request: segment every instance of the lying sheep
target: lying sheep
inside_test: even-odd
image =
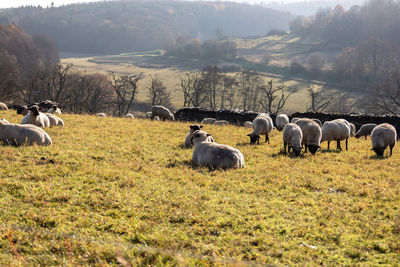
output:
[[[196,130],[193,134],[192,142],[195,147],[192,156],[192,161],[200,165],[204,165],[216,168],[220,167],[224,169],[229,168],[238,168],[245,167],[243,155],[239,150],[227,145],[219,144],[212,142],[208,141],[208,139],[211,135],[201,130]]]
[[[374,123],[368,123],[370,124],[366,124],[362,125],[358,132],[355,134],[355,138],[361,138],[359,137],[364,136],[366,140],[367,138],[367,136],[371,134],[372,130],[378,125]]]
[[[31,145],[35,144],[40,145],[49,145],[53,143],[49,135],[42,129],[34,125],[30,124],[14,124],[8,123],[3,120],[0,120],[0,139],[4,144],[21,145]]]
[[[200,122],[203,124],[215,124],[213,123],[217,120],[214,118],[205,118]]]
[[[289,117],[285,114],[281,114],[276,117],[276,128],[280,131],[282,131],[284,129],[285,125],[289,123]]]
[[[297,121],[301,119],[302,118],[295,117],[293,118],[292,118],[290,122],[292,123],[296,123]]]
[[[222,126],[223,125],[227,125],[230,123],[228,121],[224,120],[217,120],[212,124]]]
[[[0,119],[0,120],[6,124],[10,124],[8,120],[4,119]]]
[[[107,116],[106,113],[97,113],[96,116],[102,117],[106,117]]]
[[[62,119],[55,115],[50,113],[45,113],[45,114],[48,118],[50,123],[50,127],[55,126],[59,126],[64,127],[64,123]]]
[[[157,105],[156,105],[152,107],[152,112],[151,119],[154,119],[155,116],[158,116],[161,120],[165,121],[166,120],[174,120],[174,116],[170,111],[169,109],[163,106]]]
[[[191,140],[193,136],[193,133],[198,130],[199,130],[204,126],[196,124],[195,124],[188,126],[190,127],[190,131],[188,135],[186,136],[185,141],[184,143],[185,147],[191,147],[192,145]]]
[[[255,144],[256,142],[259,144],[260,135],[264,135],[266,136],[265,141],[269,143],[269,133],[274,129],[273,125],[272,120],[267,114],[263,113],[257,116],[253,121],[253,132],[247,135],[250,137],[250,144]]]
[[[50,122],[48,117],[43,113],[39,112],[39,110],[38,106],[34,105],[29,108],[28,107],[29,112],[22,120],[22,124],[32,124],[42,128],[49,127],[50,127]]]
[[[354,124],[353,123],[349,123],[350,127],[351,127],[350,136],[353,137],[355,136],[356,132],[356,128]]]
[[[283,130],[283,134],[284,150],[286,154],[286,148],[288,145],[288,149],[287,153],[289,153],[291,148],[292,149],[295,155],[299,155],[301,151],[302,147],[302,142],[303,136],[301,128],[296,124],[294,123],[290,123],[286,124]]]
[[[321,142],[327,141],[328,145],[327,149],[329,149],[330,143],[330,141],[337,141],[337,149],[343,150],[341,149],[340,142],[341,140],[345,140],[346,146],[346,150],[348,150],[348,139],[350,136],[351,128],[350,123],[343,119],[335,119],[337,120],[328,121],[323,124],[322,131],[322,137]]]
[[[28,107],[25,105],[21,106],[17,109],[17,114],[20,114],[26,116],[29,112]]]
[[[320,147],[322,132],[321,127],[314,121],[310,119],[300,119],[296,121],[296,123],[301,129],[303,134],[302,143],[305,147],[305,152],[307,152],[307,148],[310,152],[310,153],[314,155]]]
[[[244,123],[244,127],[248,128],[252,128],[253,124],[253,123],[249,121],[245,121]]]
[[[52,105],[54,106],[46,112],[52,114],[57,114],[61,115],[62,113],[60,107],[59,109],[56,105]]]
[[[397,133],[395,128],[391,125],[387,123],[377,125],[372,131],[371,134],[372,150],[378,155],[376,156],[382,157],[384,153],[384,151],[387,147],[388,145],[390,148],[390,156],[392,155],[392,151],[394,146],[395,146],[397,138]]]
[[[6,104],[2,102],[0,102],[0,110],[8,110],[8,108]]]
[[[134,119],[134,115],[130,113],[127,114],[123,117],[127,118]]]

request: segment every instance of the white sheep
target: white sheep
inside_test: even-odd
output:
[[[190,127],[190,131],[188,135],[186,136],[185,141],[184,143],[185,147],[191,147],[192,145],[191,140],[193,136],[194,131],[199,130],[204,126],[196,124],[195,124],[188,126]]]
[[[62,113],[61,109],[54,105],[53,106],[53,107],[46,112],[52,114],[57,114],[61,115]]]
[[[349,123],[349,124],[351,128],[350,136],[353,137],[355,136],[356,132],[356,128],[354,124],[353,123]]]
[[[249,121],[245,121],[244,123],[244,127],[248,128],[252,128],[253,124],[253,123]]]
[[[130,113],[127,114],[123,117],[127,118],[134,119],[134,115]]]
[[[34,125],[30,124],[13,124],[5,122],[4,120],[0,120],[0,141],[6,144],[21,145],[31,145],[35,144],[40,145],[49,145],[53,143],[49,135],[42,129]]]
[[[205,118],[200,122],[203,124],[215,124],[213,123],[217,120],[214,118]]]
[[[323,124],[322,131],[322,137],[321,142],[327,141],[328,143],[327,149],[329,149],[330,143],[330,141],[337,141],[337,149],[343,150],[341,149],[340,142],[341,140],[345,140],[346,146],[346,150],[348,150],[348,138],[350,137],[351,127],[349,123],[349,122],[344,119],[335,119],[337,120],[328,121]]]
[[[272,119],[267,114],[263,113],[260,113],[253,121],[253,132],[247,135],[250,137],[250,142],[251,144],[255,144],[256,142],[259,144],[260,135],[264,135],[266,136],[265,141],[269,143],[269,133],[273,130],[274,126],[273,127]]]
[[[170,111],[169,109],[163,106],[157,105],[156,105],[152,107],[152,112],[151,119],[154,119],[155,116],[158,116],[161,120],[165,121],[166,120],[174,120],[174,116]]]
[[[283,134],[284,150],[286,154],[286,148],[288,145],[288,149],[287,153],[289,153],[291,148],[292,149],[295,155],[299,155],[302,149],[302,142],[303,136],[301,128],[296,124],[294,123],[290,123],[286,124],[283,130]]]
[[[322,128],[322,123],[319,119],[315,119],[313,118],[310,120],[313,120],[315,122]]]
[[[96,116],[102,117],[106,117],[107,116],[106,113],[97,113]]]
[[[289,117],[285,114],[281,114],[276,117],[276,128],[280,131],[282,131],[284,129],[285,125],[289,123]]]
[[[310,119],[304,118],[296,121],[296,124],[301,128],[303,136],[302,143],[305,147],[305,152],[307,152],[307,148],[310,152],[310,153],[314,155],[320,147],[322,132],[321,127],[314,121]]]
[[[0,102],[0,110],[8,110],[8,108],[6,104],[2,102]]]
[[[17,114],[20,114],[26,116],[29,112],[28,107],[25,105],[21,106],[17,109]]]
[[[367,138],[367,136],[371,134],[372,130],[378,125],[374,123],[368,123],[370,124],[365,124],[360,127],[359,131],[355,134],[355,138],[361,138],[359,137],[364,136],[366,140]]]
[[[224,120],[217,120],[212,124],[221,126],[225,125],[227,125],[230,123],[228,121]]]
[[[295,117],[293,118],[292,118],[290,122],[292,123],[296,123],[297,121],[301,119],[302,118]]]
[[[146,112],[146,118],[149,118],[147,119],[151,118],[152,112],[150,111],[148,112]]]
[[[384,151],[387,147],[388,145],[390,148],[390,156],[392,155],[392,151],[394,146],[395,146],[397,138],[397,134],[396,130],[392,125],[387,123],[377,125],[372,131],[371,134],[372,150],[378,155],[376,156],[382,157],[384,153]]]
[[[53,114],[49,113],[44,113],[48,118],[50,123],[50,127],[55,126],[59,126],[64,127],[64,123],[62,119],[59,117]]]
[[[45,128],[46,127],[50,127],[50,122],[48,117],[43,113],[39,112],[39,110],[38,106],[34,105],[27,109],[30,111],[29,112],[22,120],[22,124],[31,124],[35,125],[39,127]]]
[[[216,168],[240,168],[245,167],[243,155],[239,150],[227,145],[219,144],[214,142],[210,142],[208,139],[211,135],[201,130],[198,130],[193,133],[192,141],[195,147],[192,156],[192,161],[200,165],[204,165]]]

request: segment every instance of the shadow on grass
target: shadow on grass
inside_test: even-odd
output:
[[[260,146],[265,144],[269,144],[268,143],[260,142],[260,144],[251,144],[248,142],[244,142],[240,143],[237,143],[236,146],[243,146],[241,147],[246,146]]]
[[[325,154],[326,153],[335,153],[337,154],[342,152],[344,150],[334,149],[335,150],[329,149],[323,149],[325,150],[321,150],[321,153]]]
[[[188,147],[187,147],[183,144],[181,144],[177,146],[177,148],[182,149],[193,149],[193,145]]]
[[[385,156],[381,156],[373,155],[369,157],[369,159],[374,160],[382,160],[390,158],[390,155]]]
[[[273,153],[271,156],[274,158],[280,156],[285,156],[289,158],[305,158],[304,153],[300,153],[299,155],[295,155],[295,154],[291,152],[292,153],[285,153],[282,149],[277,153]]]
[[[194,170],[204,170],[209,169],[207,170],[211,172],[216,171],[225,171],[226,169],[219,167],[206,166],[200,165],[190,160],[184,160],[182,161],[173,161],[169,162],[166,166],[168,168],[173,168],[188,167]]]

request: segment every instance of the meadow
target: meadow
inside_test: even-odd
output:
[[[392,157],[377,158],[371,150],[370,140],[350,138],[348,151],[326,150],[326,143],[322,144],[323,149],[314,156],[307,154],[296,157],[284,155],[281,132],[273,131],[270,144],[250,145],[247,135],[251,131],[245,127],[205,125],[204,130],[213,134],[215,141],[237,147],[244,155],[246,168],[235,170],[212,170],[191,163],[192,149],[184,148],[182,144],[189,129],[190,122],[163,122],[146,120],[62,114],[66,127],[46,129],[54,143],[49,147],[29,146],[1,146],[0,175],[0,238],[0,265],[134,265],[180,266],[249,265],[400,265],[400,182],[400,148],[396,146]],[[21,117],[13,111],[1,111],[0,116],[12,122],[20,122]]]

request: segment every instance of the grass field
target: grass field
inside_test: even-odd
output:
[[[396,146],[392,157],[376,158],[371,150],[370,140],[349,139],[349,151],[324,150],[313,156],[306,154],[297,158],[281,154],[282,145],[281,132],[272,132],[270,144],[248,145],[249,129],[232,126],[204,126],[205,131],[211,132],[217,142],[231,145],[240,149],[245,158],[246,168],[237,170],[212,170],[194,165],[190,162],[192,150],[182,147],[190,123],[168,122],[62,114],[66,127],[46,129],[53,141],[53,145],[46,147],[16,147],[2,146],[2,156],[0,162],[0,204],[2,208],[0,215],[0,265],[125,265],[232,265],[272,264],[277,265],[400,265],[400,182],[400,149]],[[17,123],[22,119],[13,111],[0,113],[1,118]]]

